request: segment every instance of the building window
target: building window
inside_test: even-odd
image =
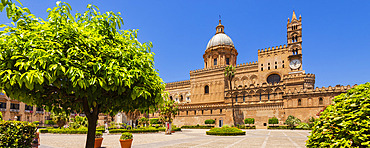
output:
[[[214,61],[214,65],[217,65],[217,59],[215,57]]]
[[[235,97],[235,101],[237,104],[238,100],[238,96]]]
[[[196,115],[196,111],[194,111],[194,115]]]
[[[262,95],[263,94],[259,93],[259,101],[263,100],[262,99]]]
[[[19,110],[19,104],[11,103],[10,109],[14,109]]]
[[[323,105],[323,99],[321,98],[319,98],[319,105]]]
[[[210,114],[212,114],[212,110],[210,110]]]
[[[267,79],[267,82],[272,84],[277,83],[279,83],[281,78],[280,77],[278,74],[271,74],[273,75],[269,75]]]
[[[203,116],[204,113],[204,110],[201,111]]]
[[[269,65],[268,70],[270,70],[270,66]]]
[[[6,109],[6,102],[0,102],[0,108],[2,108]]]
[[[222,114],[222,109],[220,109],[220,114]]]
[[[284,68],[284,64],[283,63],[282,68]]]
[[[206,68],[207,66],[207,61],[205,64]]]
[[[25,105],[25,110],[33,111],[31,110],[33,110],[33,106]]]
[[[171,95],[170,98],[171,102],[173,99]]]
[[[245,95],[243,93],[243,102],[245,102]]]
[[[281,62],[284,63],[284,60]]]
[[[268,101],[270,101],[270,95],[268,91]]]
[[[301,99],[298,99],[298,106],[301,106]]]
[[[183,102],[183,96],[181,94],[180,98],[180,102]]]
[[[226,58],[226,65],[229,65],[229,58]]]
[[[204,92],[205,94],[209,94],[209,86],[207,84],[204,88]]]
[[[261,68],[261,71],[263,71],[263,68]]]
[[[186,111],[186,115],[188,115],[188,111]]]

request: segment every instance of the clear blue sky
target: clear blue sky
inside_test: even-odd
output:
[[[220,14],[226,32],[232,39],[239,53],[237,63],[243,63],[257,61],[257,49],[265,48],[286,44],[286,29],[287,17],[291,18],[293,9],[298,16],[302,14],[303,40],[303,69],[308,73],[316,73],[316,86],[320,87],[339,84],[346,85],[360,84],[370,81],[370,0],[342,1],[335,0],[295,1],[291,0],[283,1],[247,1],[201,0],[173,1],[153,0],[68,0],[74,11],[84,12],[88,3],[98,6],[102,12],[108,11],[121,12],[125,22],[124,29],[139,29],[139,41],[144,42],[152,41],[153,45],[153,52],[155,52],[155,65],[164,81],[169,82],[189,79],[189,71],[203,68],[203,55],[209,39],[214,35]],[[46,9],[55,6],[55,0],[21,0],[24,6],[28,7],[37,16],[43,18],[47,16]],[[2,11],[0,18],[1,24],[10,22],[6,18],[6,14]]]

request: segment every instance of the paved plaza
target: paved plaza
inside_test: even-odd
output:
[[[290,148],[305,147],[305,142],[310,131],[300,130],[246,130],[246,136],[209,136],[204,133],[208,130],[202,129],[183,129],[182,132],[177,132],[171,135],[165,135],[162,131],[161,133],[143,134],[134,134],[133,148],[245,148]],[[41,144],[40,148],[83,148],[85,145],[86,135],[49,134],[40,134]],[[112,135],[104,134],[102,146],[108,148],[120,148],[119,139],[120,135],[118,134]]]

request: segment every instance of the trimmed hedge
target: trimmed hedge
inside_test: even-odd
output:
[[[288,126],[268,126],[268,129],[283,129],[298,130],[313,130],[310,128],[300,128],[296,127],[292,128]]]
[[[209,120],[205,120],[205,124],[215,124],[215,120],[211,119],[207,119]]]
[[[198,125],[194,126],[183,126],[180,128],[193,129],[210,129],[215,127],[213,126],[209,126]]]
[[[220,128],[212,128],[211,130],[207,131],[206,132],[207,135],[226,136],[230,136],[245,135],[246,133],[246,132],[239,129],[235,127],[222,127]]]
[[[109,130],[109,133],[122,133],[126,132],[135,133],[149,133],[158,132],[161,130],[154,128],[140,128],[136,129],[129,129],[131,130],[123,129],[115,129]]]
[[[242,129],[256,129],[256,127],[254,126],[248,126],[242,125],[238,125],[237,128]]]
[[[30,147],[34,137],[36,136],[35,134],[37,129],[35,124],[27,122],[15,121],[0,121],[0,147]]]

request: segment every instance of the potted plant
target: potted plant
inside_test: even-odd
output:
[[[126,132],[122,133],[122,134],[119,141],[120,141],[121,147],[122,148],[131,148],[131,145],[133,140],[133,136],[132,134],[128,132]]]
[[[102,144],[103,139],[102,134],[102,132],[96,132],[95,137],[95,141],[94,148],[100,148]]]

